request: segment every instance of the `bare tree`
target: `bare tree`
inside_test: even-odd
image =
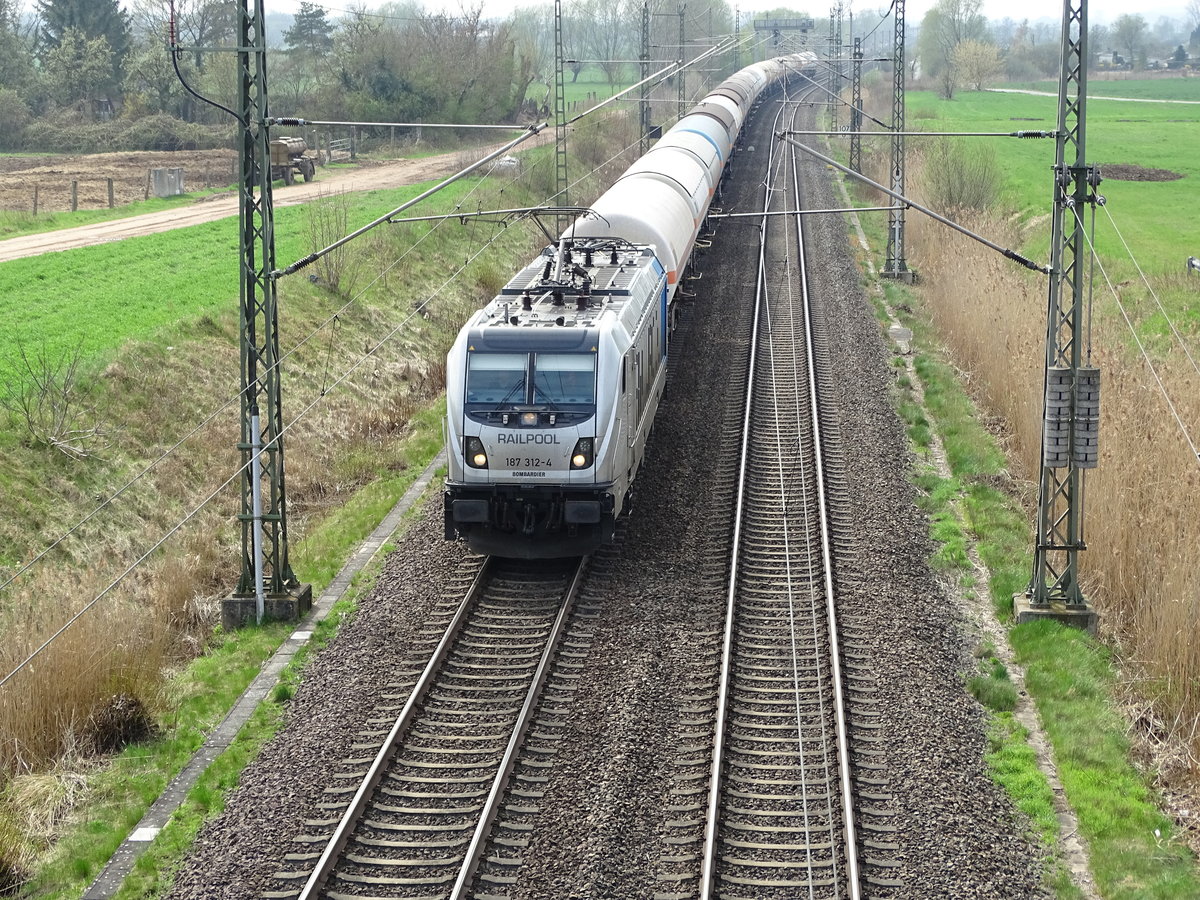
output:
[[[917,50],[922,70],[928,75],[937,77],[945,67],[951,67],[954,49],[964,40],[987,41],[987,20],[980,12],[982,0],[940,0],[927,12],[922,20]]]
[[[0,407],[17,417],[35,445],[53,448],[75,459],[84,459],[95,455],[110,446],[108,434],[100,419],[95,403],[90,399],[81,379],[82,350],[78,346],[56,357],[44,346],[31,354],[24,345],[18,344],[17,355],[8,368],[14,373],[5,380],[0,398]]]
[[[577,39],[574,43],[579,46],[589,59],[595,60],[602,70],[610,85],[616,85],[626,64],[621,61],[636,58],[634,36],[637,27],[633,12],[635,5],[640,14],[640,4],[619,0],[584,0],[576,8],[571,24]]]

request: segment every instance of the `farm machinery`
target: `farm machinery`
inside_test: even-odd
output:
[[[314,180],[316,172],[316,157],[307,155],[308,147],[304,139],[293,137],[285,137],[270,140],[271,180],[282,179],[287,186],[294,183],[298,172],[306,182]]]

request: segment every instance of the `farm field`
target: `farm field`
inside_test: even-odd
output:
[[[1080,811],[1081,831],[1092,846],[1092,868],[1103,896],[1195,896],[1194,889],[1166,879],[1131,889],[1131,859],[1108,827],[1125,816],[1116,807],[1146,789],[1172,816],[1177,831],[1163,845],[1200,847],[1200,818],[1195,814],[1200,754],[1194,723],[1200,719],[1200,660],[1192,639],[1197,589],[1193,559],[1200,528],[1192,493],[1200,472],[1190,439],[1200,426],[1194,362],[1200,342],[1200,275],[1184,271],[1187,257],[1200,255],[1200,226],[1192,210],[1200,171],[1200,105],[1097,100],[1087,102],[1087,161],[1100,167],[1105,205],[1081,210],[1087,235],[1095,225],[1096,262],[1086,261],[1084,359],[1101,370],[1100,466],[1086,475],[1086,550],[1079,559],[1081,589],[1100,615],[1102,640],[1090,646],[1113,672],[1108,686],[1081,688],[1087,669],[1059,670],[1070,653],[1059,639],[1029,652],[1044,639],[1036,625],[1018,625],[1008,632],[1050,733],[1068,799]],[[1006,452],[1005,482],[1022,528],[1004,556],[992,560],[991,601],[1003,621],[1012,617],[1012,596],[1028,589],[1032,557],[1030,543],[1041,451],[1041,401],[1045,377],[1046,280],[921,216],[910,216],[907,259],[920,275],[919,287],[905,296],[928,335],[927,346],[964,383],[984,422]],[[998,179],[995,199],[946,212],[982,235],[1044,263],[1050,251],[1052,140],[961,138],[952,140],[964,157],[982,158]],[[1016,94],[961,92],[948,102],[927,91],[908,95],[908,126],[929,131],[1006,131],[1056,128],[1057,98]],[[910,192],[933,194],[941,172],[929,163],[932,139],[911,138]],[[965,476],[960,484],[966,529],[980,536],[994,526],[977,502],[985,486]],[[1085,725],[1083,714],[1059,706],[1071,695],[1102,697],[1118,717]],[[1108,752],[1139,759],[1147,781],[1104,773],[1098,758]],[[1130,95],[1177,97],[1179,82],[1150,80],[1128,83]],[[1090,94],[1109,93],[1110,83],[1092,81]]]
[[[78,181],[78,208],[83,210],[108,208],[107,178],[113,178],[115,204],[121,206],[146,199],[147,176],[150,169],[182,167],[185,171],[185,188],[192,190],[232,184],[237,180],[237,151],[228,149],[168,152],[126,152],[83,155],[18,156],[0,155],[0,211],[32,212],[34,191],[37,185],[39,212],[59,212],[69,210],[71,182]]]

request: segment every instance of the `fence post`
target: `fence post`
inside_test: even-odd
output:
[[[74,212],[78,209],[78,180],[72,180],[71,185],[71,211]]]
[[[350,131],[350,160],[356,160],[356,134],[357,130],[355,126],[351,126]]]
[[[151,185],[152,171],[148,168],[145,184],[144,199],[148,201]]]
[[[395,156],[395,125],[390,126],[390,149],[391,155]]]
[[[33,205],[33,214],[35,217],[38,213],[39,203],[39,186],[36,182],[34,186]]]
[[[111,210],[115,206],[114,189],[114,183],[113,178],[109,177],[107,180],[108,202],[108,206]]]

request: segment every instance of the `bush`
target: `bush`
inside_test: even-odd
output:
[[[924,155],[923,178],[925,194],[934,208],[945,213],[952,213],[967,210],[985,211],[993,205],[998,195],[999,180],[994,149],[978,142],[968,147],[963,141],[940,138],[932,139]]]
[[[204,127],[189,123],[165,114],[155,114],[134,119],[126,122],[120,136],[122,149],[167,151],[190,150],[197,150],[203,140]]]
[[[211,126],[192,123],[164,114],[157,114],[129,119],[89,122],[74,110],[56,110],[47,116],[33,120],[23,127],[22,142],[24,149],[53,153],[93,153],[126,150],[147,150],[168,151],[202,149],[230,146],[234,138],[232,127],[215,128]],[[0,91],[0,121],[8,121],[4,95],[9,91]]]

